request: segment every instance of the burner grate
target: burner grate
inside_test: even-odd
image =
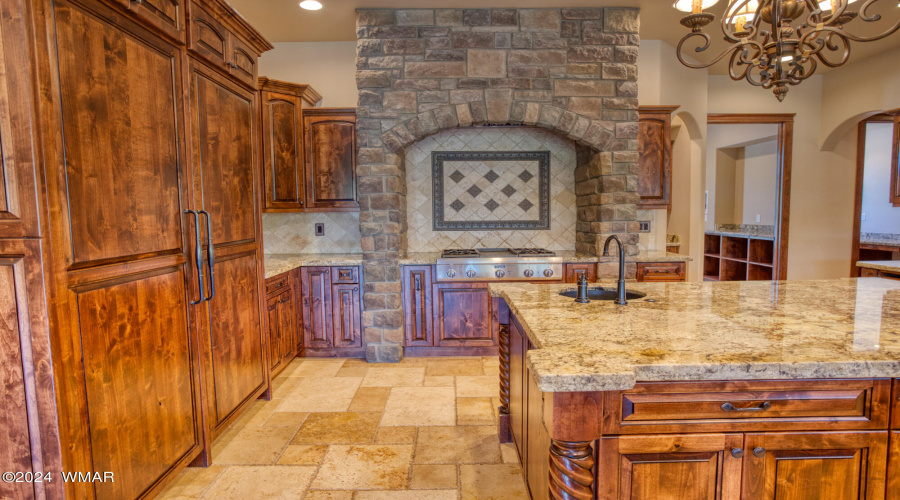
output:
[[[472,249],[447,249],[442,252],[441,258],[477,257],[479,256],[479,251]]]
[[[546,249],[542,248],[514,248],[510,250],[515,254],[520,257],[529,256],[537,256],[550,257],[555,256],[555,253]]]

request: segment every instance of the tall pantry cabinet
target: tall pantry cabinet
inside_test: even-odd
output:
[[[0,200],[0,284],[3,318],[0,381],[5,386],[0,414],[0,438],[15,445],[0,453],[2,470],[114,472],[114,482],[63,484],[61,479],[32,486],[0,484],[0,498],[151,498],[189,462],[208,463],[209,443],[268,387],[265,351],[259,200],[254,188],[259,137],[257,127],[256,58],[271,46],[222,0],[0,0],[0,58],[0,131],[6,199]]]

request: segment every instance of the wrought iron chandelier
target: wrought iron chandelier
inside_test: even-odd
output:
[[[797,85],[814,74],[819,63],[832,68],[844,65],[850,58],[850,42],[869,42],[883,39],[900,29],[900,21],[881,34],[873,36],[859,36],[846,31],[845,27],[856,19],[866,22],[877,22],[883,18],[870,8],[881,0],[865,0],[859,12],[848,10],[849,5],[856,0],[729,0],[721,24],[725,41],[732,45],[708,63],[693,63],[688,61],[685,46],[691,39],[700,44],[693,51],[700,53],[710,48],[710,35],[701,30],[715,20],[715,16],[703,10],[716,4],[719,0],[678,0],[674,5],[676,9],[692,12],[681,20],[681,24],[693,30],[678,43],[677,55],[680,62],[690,68],[707,68],[730,56],[729,75],[734,81],[745,79],[752,85],[772,90],[780,102],[788,92],[788,85]]]

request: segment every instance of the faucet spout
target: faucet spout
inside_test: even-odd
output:
[[[619,238],[615,235],[611,235],[606,240],[604,244],[603,256],[608,257],[610,244],[613,240],[617,243],[618,249],[619,271],[617,283],[617,298],[614,302],[618,305],[627,305],[625,283],[624,277],[625,271],[625,255],[624,246]]]

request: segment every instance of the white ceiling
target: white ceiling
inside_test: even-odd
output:
[[[528,8],[571,7],[641,7],[641,38],[646,39],[661,39],[674,46],[690,31],[678,22],[684,14],[671,7],[673,0],[491,0],[488,4],[483,0],[320,0],[324,6],[320,11],[307,11],[298,7],[299,0],[227,0],[238,11],[271,42],[355,41],[355,8],[468,8],[505,7]],[[895,0],[880,0],[875,11],[883,13],[885,18],[877,23],[867,23],[857,20],[850,24],[851,31],[869,36],[885,29],[900,17],[900,11]],[[851,62],[900,46],[900,31],[881,41],[853,44]],[[695,57],[702,61],[708,61],[726,47],[717,25],[714,21],[706,30],[712,35],[713,47]],[[726,3],[724,0],[710,10],[720,19]],[[714,73],[725,74],[726,62],[721,62],[710,70]],[[819,71],[827,69],[820,64]]]

